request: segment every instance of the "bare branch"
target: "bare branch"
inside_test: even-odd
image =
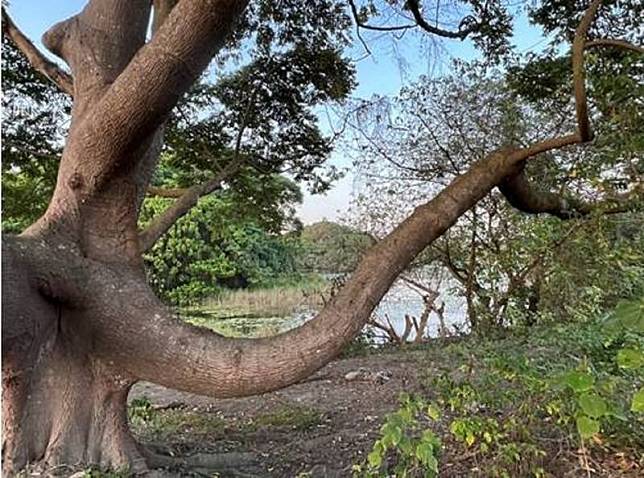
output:
[[[574,199],[567,199],[557,194],[547,191],[542,190],[530,183],[524,171],[503,181],[499,186],[500,191],[512,206],[521,211],[532,214],[545,213],[556,216],[561,219],[567,219],[584,216],[590,213],[592,209],[588,204]]]
[[[477,22],[462,30],[456,31],[445,30],[429,24],[425,19],[420,11],[420,5],[418,0],[408,0],[407,5],[413,16],[417,24],[424,30],[432,34],[443,37],[448,38],[464,39],[471,33],[475,32],[481,28],[481,23]]]
[[[73,96],[74,92],[74,84],[72,76],[46,57],[21,31],[15,24],[7,12],[3,7],[2,12],[3,34],[10,39],[26,58],[34,69],[45,76],[57,86],[61,90],[69,95]]]
[[[420,6],[418,0],[408,0],[406,4],[413,16],[415,23],[411,24],[386,26],[373,25],[363,22],[360,15],[354,0],[348,0],[353,18],[356,24],[358,38],[362,43],[366,51],[371,53],[365,42],[360,35],[360,28],[382,32],[391,32],[404,31],[418,27],[431,34],[446,38],[458,39],[462,40],[466,38],[469,34],[479,30],[482,26],[482,22],[477,22],[472,24],[465,29],[456,31],[446,30],[428,23],[425,19],[420,11]]]
[[[354,0],[348,0],[354,20],[358,28],[363,28],[369,30],[385,32],[400,31],[411,29],[417,26],[414,24],[403,25],[395,26],[383,26],[371,25],[364,23],[361,19],[356,5]],[[365,44],[365,49],[369,51],[368,49]]]
[[[640,205],[639,197],[641,188],[636,188],[629,194],[617,198],[594,202],[586,202],[574,197],[565,197],[549,191],[542,190],[528,179],[524,171],[506,179],[498,186],[501,192],[512,206],[523,212],[531,214],[547,213],[562,219],[567,219],[583,217],[595,212],[600,212],[604,214],[615,214],[630,211]]]

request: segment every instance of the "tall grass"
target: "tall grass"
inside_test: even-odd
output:
[[[243,317],[283,317],[298,313],[319,309],[322,304],[322,299],[329,287],[323,280],[314,282],[306,282],[300,285],[292,285],[281,287],[262,289],[249,289],[227,290],[214,297],[206,299],[197,309],[222,318]]]

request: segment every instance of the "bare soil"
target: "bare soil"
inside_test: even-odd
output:
[[[376,438],[384,415],[398,408],[398,396],[403,391],[413,391],[418,382],[416,360],[403,354],[389,354],[352,358],[333,362],[305,381],[276,392],[247,398],[218,400],[172,390],[148,383],[137,384],[131,392],[131,399],[146,397],[158,411],[182,410],[184,414],[194,412],[205,417],[211,415],[211,427],[201,427],[197,430],[183,429],[170,438],[169,442],[155,444],[155,434],[140,428],[140,438],[164,454],[179,456],[228,452],[252,452],[256,458],[254,463],[232,465],[230,470],[219,470],[219,476],[295,477],[301,474],[313,477],[345,477],[351,475],[351,465],[363,460]],[[344,378],[348,373],[358,371],[358,378],[351,380]],[[196,473],[193,469],[176,470],[177,475]]]

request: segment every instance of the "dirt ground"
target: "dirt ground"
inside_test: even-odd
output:
[[[139,440],[159,455],[171,458],[171,462],[157,472],[159,477],[173,476],[316,478],[352,477],[352,464],[362,463],[372,447],[387,414],[398,409],[400,392],[417,393],[430,398],[435,392],[427,388],[427,377],[437,375],[441,368],[459,369],[458,364],[438,348],[428,355],[426,351],[400,350],[336,360],[303,382],[276,392],[248,398],[219,400],[171,390],[147,383],[136,384],[130,395],[130,422]],[[623,453],[598,446],[583,469],[578,445],[561,440],[561,436],[539,436],[545,452],[541,460],[544,472],[536,476],[563,478],[590,477],[637,477],[642,469],[635,454]],[[498,474],[480,453],[466,449],[451,440],[448,425],[449,415],[446,420],[435,422],[434,431],[442,437],[444,446],[439,460],[440,478],[503,476],[510,478],[535,477],[534,471]]]
[[[142,440],[164,454],[202,458],[206,463],[210,454],[227,452],[234,458],[229,468],[219,466],[219,476],[295,477],[299,475],[315,477],[345,477],[351,475],[351,465],[363,460],[376,438],[384,416],[397,408],[399,393],[413,391],[417,382],[417,361],[400,354],[360,357],[341,360],[331,363],[306,381],[276,392],[248,398],[218,400],[167,389],[148,383],[137,384],[131,392],[130,400],[146,398],[154,409],[162,412],[177,411],[188,424],[180,426],[167,436],[161,428],[150,430],[145,427],[136,427]],[[213,476],[207,467],[173,470],[178,477],[197,473]],[[248,453],[255,455],[246,463],[239,463],[238,459],[251,458]],[[200,416],[197,424],[191,423],[190,417]],[[164,443],[154,442],[160,438]]]

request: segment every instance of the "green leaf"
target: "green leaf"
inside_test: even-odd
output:
[[[564,383],[574,390],[575,392],[579,393],[590,390],[593,386],[594,382],[594,378],[590,375],[588,373],[576,371],[571,371],[564,376]]]
[[[587,439],[599,432],[599,422],[589,417],[581,415],[583,416],[578,417],[576,421],[577,428],[580,435],[583,439]]]
[[[438,420],[440,417],[440,411],[438,407],[433,404],[429,404],[427,408],[427,414],[430,418],[434,420]]]
[[[382,442],[386,447],[391,446],[395,447],[399,444],[402,437],[402,429],[398,426],[388,423],[383,426],[381,431],[382,435]]]
[[[381,453],[377,450],[374,450],[368,454],[367,459],[369,466],[376,469],[380,467],[382,463],[382,457]]]
[[[591,393],[584,393],[579,397],[578,402],[582,410],[589,416],[594,418],[598,418],[606,414],[607,410],[607,405],[604,399],[595,393],[589,392]]]
[[[637,300],[621,300],[618,304],[608,320],[610,324],[617,322],[624,328],[640,333],[644,333],[644,297]]]
[[[416,450],[416,456],[422,465],[427,469],[437,472],[438,470],[438,463],[434,455],[434,450],[432,445],[426,442],[424,442],[417,445]]]
[[[644,365],[644,355],[641,350],[636,349],[632,348],[624,348],[618,351],[617,357],[617,361],[618,365],[622,368],[629,369],[635,369],[640,367]]]
[[[635,412],[644,413],[644,386],[638,390],[633,397],[631,406],[631,410]]]

